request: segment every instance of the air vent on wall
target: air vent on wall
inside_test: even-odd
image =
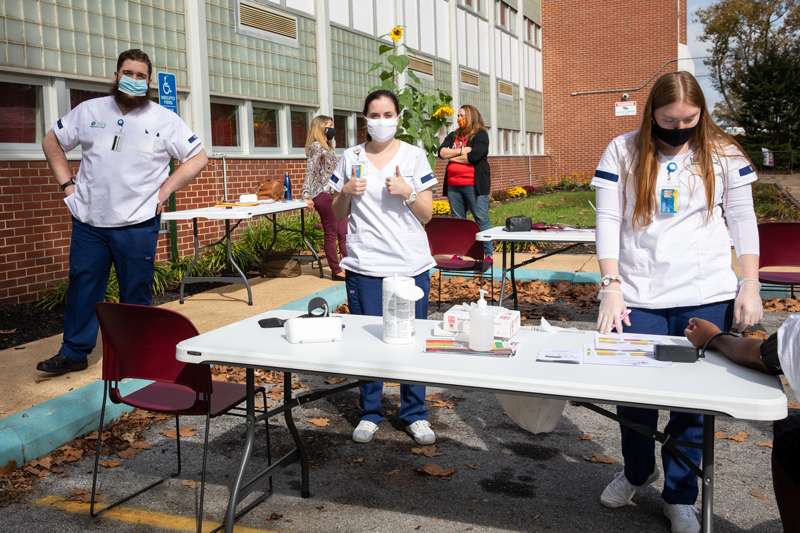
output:
[[[240,1],[239,8],[240,24],[245,27],[282,36],[292,39],[296,39],[298,31],[297,26],[297,20],[289,16],[274,12],[258,5]]]
[[[506,83],[502,82],[498,82],[499,93],[513,96],[513,88],[511,84]]]
[[[415,57],[409,57],[409,63],[408,68],[417,72],[433,76],[434,70],[433,62]]]
[[[479,81],[479,77],[477,74],[461,69],[461,82],[465,84],[473,85],[477,87],[480,85]]]

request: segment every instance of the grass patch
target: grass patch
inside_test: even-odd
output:
[[[534,223],[539,222],[550,224],[569,224],[577,226],[588,226],[592,227],[596,225],[596,215],[589,202],[595,202],[595,191],[588,191],[564,192],[541,195],[515,202],[510,202],[495,206],[490,206],[489,217],[493,227],[505,225],[505,221],[508,217],[520,215],[530,217]]]

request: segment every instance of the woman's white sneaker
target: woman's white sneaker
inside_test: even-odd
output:
[[[425,445],[433,444],[435,441],[435,435],[430,426],[429,422],[426,420],[418,420],[410,425],[406,426],[406,430],[414,439],[418,444]]]
[[[671,521],[671,533],[700,533],[701,527],[697,518],[699,511],[693,505],[679,504],[671,504],[665,503],[663,511],[665,516]]]
[[[378,428],[377,424],[371,422],[366,420],[361,420],[355,429],[352,436],[352,440],[357,443],[367,443],[371,441],[375,432],[376,432]]]
[[[626,478],[623,470],[615,474],[614,479],[607,485],[602,494],[600,500],[602,505],[608,508],[616,508],[629,505],[638,487],[631,484]],[[659,478],[659,471],[656,466],[653,472],[642,486],[649,485]]]

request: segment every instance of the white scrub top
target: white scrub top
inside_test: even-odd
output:
[[[781,326],[778,331],[778,352],[781,368],[791,387],[796,394],[800,394],[800,314],[795,314],[789,316]]]
[[[375,277],[387,277],[395,274],[403,276],[415,276],[435,266],[424,228],[408,206],[404,205],[402,196],[389,194],[385,183],[386,177],[395,176],[398,165],[405,180],[417,194],[437,184],[424,150],[401,141],[397,154],[383,169],[376,169],[367,158],[364,144],[345,150],[328,183],[338,192],[351,177],[352,165],[363,165],[362,179],[367,179],[367,188],[362,196],[351,196],[351,207],[346,244],[348,256],[341,261],[342,267],[349,271]]]
[[[202,142],[175,113],[153,103],[123,115],[112,96],[90,99],[80,104],[55,123],[53,130],[63,150],[67,152],[80,145],[82,149],[82,157],[79,170],[75,179],[75,191],[65,201],[73,216],[82,222],[97,227],[120,227],[136,224],[153,218],[156,213],[159,189],[169,176],[170,155],[184,163],[202,149]]]
[[[655,214],[650,225],[633,231],[632,221],[635,199],[632,180],[623,197],[624,172],[633,170],[632,150],[636,130],[615,138],[606,149],[598,165],[591,187],[620,191],[620,206],[624,208],[619,238],[619,270],[622,280],[621,288],[625,301],[629,306],[653,309],[700,305],[735,299],[738,279],[732,267],[730,239],[723,218],[724,188],[735,188],[756,181],[756,174],[745,158],[732,153],[720,161],[714,161],[715,174],[714,207],[709,221],[704,186],[701,178],[693,173],[693,151],[670,157],[659,154]],[[677,214],[660,214],[659,203],[662,188],[677,190]],[[677,167],[673,172],[667,172],[670,162]]]

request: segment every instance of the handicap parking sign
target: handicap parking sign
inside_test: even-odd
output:
[[[176,83],[176,79],[174,74],[160,72],[157,77],[158,81],[159,95],[159,103],[164,107],[171,110],[177,114],[177,104]]]

